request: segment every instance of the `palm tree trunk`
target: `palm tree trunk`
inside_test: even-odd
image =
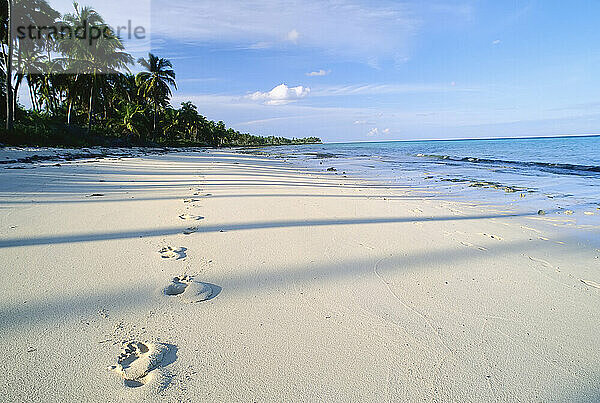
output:
[[[88,135],[90,134],[92,125],[92,114],[93,104],[94,84],[94,79],[92,76],[92,84],[90,90],[89,106],[88,111],[88,127],[87,131]]]
[[[8,132],[12,132],[13,128],[13,122],[14,118],[13,111],[13,95],[14,97],[12,86],[12,58],[13,52],[12,29],[12,0],[8,0],[7,27],[8,59],[7,57],[6,72],[6,103],[7,109],[6,128]]]
[[[76,84],[77,86],[78,75],[73,76],[75,77],[70,76],[66,82],[66,98],[68,101],[67,124],[67,125],[71,125],[73,105],[74,105],[76,93],[73,89]]]
[[[17,74],[16,72],[17,79],[15,83],[13,99],[13,103],[12,107],[13,111],[13,117],[17,106],[18,94],[19,88],[23,79],[24,75],[21,70],[22,59],[21,46],[19,41],[19,46],[17,50]]]
[[[0,46],[0,47],[2,53],[2,57],[4,65],[7,65],[8,56],[7,54],[4,46]]]
[[[158,112],[157,103],[155,99],[154,105],[154,109],[153,126],[153,133],[156,137],[156,130],[157,114]]]
[[[67,120],[67,125],[71,126],[71,117],[73,104],[73,100],[71,99],[69,99],[68,107]]]

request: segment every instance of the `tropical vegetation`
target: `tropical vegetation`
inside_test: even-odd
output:
[[[137,66],[143,70],[135,75],[130,72],[136,62],[125,50],[122,41],[116,36],[98,38],[93,41],[64,40],[59,36],[24,41],[13,32],[9,41],[9,8],[13,19],[12,25],[46,27],[58,24],[74,28],[84,23],[102,30],[112,30],[93,8],[74,3],[72,12],[62,15],[53,9],[46,0],[11,0],[0,0],[0,34],[2,41],[0,63],[0,116],[6,123],[6,128],[0,131],[0,143],[11,144],[79,146],[100,145],[149,145],[256,146],[321,142],[318,138],[290,139],[271,136],[265,137],[242,133],[227,127],[223,121],[214,122],[201,115],[193,103],[184,101],[178,108],[171,105],[173,91],[177,89],[176,74],[170,61],[150,53],[147,58],[137,59]],[[26,109],[19,101],[18,95],[26,85],[32,107]]]

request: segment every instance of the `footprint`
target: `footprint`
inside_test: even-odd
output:
[[[188,248],[181,247],[176,249],[170,246],[167,246],[159,250],[160,255],[161,253],[161,258],[166,259],[173,259],[177,260],[185,258],[187,256],[185,252]]]
[[[200,220],[205,218],[201,216],[191,215],[186,213],[186,214],[179,215],[179,218],[183,220]]]
[[[168,346],[158,343],[154,343],[133,341],[125,344],[122,349],[117,359],[117,364],[109,367],[110,370],[118,374],[123,378],[125,387],[139,387],[144,385],[153,380],[159,367],[163,361],[168,350]]]
[[[163,293],[168,296],[179,296],[187,302],[201,302],[215,297],[220,291],[220,287],[206,283],[204,283],[194,280],[194,277],[190,275],[181,275],[183,276],[174,277],[171,283],[163,289]]]
[[[199,227],[187,227],[183,232],[184,235],[189,235],[195,233],[199,230]]]
[[[200,201],[200,199],[190,198],[186,199],[183,199],[183,202],[186,203],[191,203]]]

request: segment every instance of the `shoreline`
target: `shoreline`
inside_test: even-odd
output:
[[[4,278],[0,300],[0,339],[6,348],[0,392],[10,400],[126,400],[160,398],[169,401],[214,399],[265,400],[411,400],[436,398],[440,400],[593,400],[598,397],[597,335],[600,329],[598,250],[547,225],[550,217],[514,213],[431,197],[406,185],[390,186],[358,178],[337,176],[252,155],[214,150],[138,156],[121,160],[111,157],[88,163],[40,166],[35,170],[2,170],[0,177],[0,256]],[[122,377],[105,369],[116,362],[122,344],[130,340],[165,347],[159,361],[139,388],[125,385]],[[213,296],[202,302],[189,303],[178,296],[166,296],[162,290],[184,274],[212,286]]]

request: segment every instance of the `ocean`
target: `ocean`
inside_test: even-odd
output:
[[[354,176],[375,180],[390,186],[409,186],[443,197],[464,200],[477,200],[483,203],[503,205],[519,212],[542,210],[549,213],[570,216],[579,224],[596,224],[600,222],[600,136],[567,137],[424,141],[411,141],[344,143],[274,147],[262,149],[255,152],[285,159],[295,165],[324,170],[334,168],[331,174]]]

